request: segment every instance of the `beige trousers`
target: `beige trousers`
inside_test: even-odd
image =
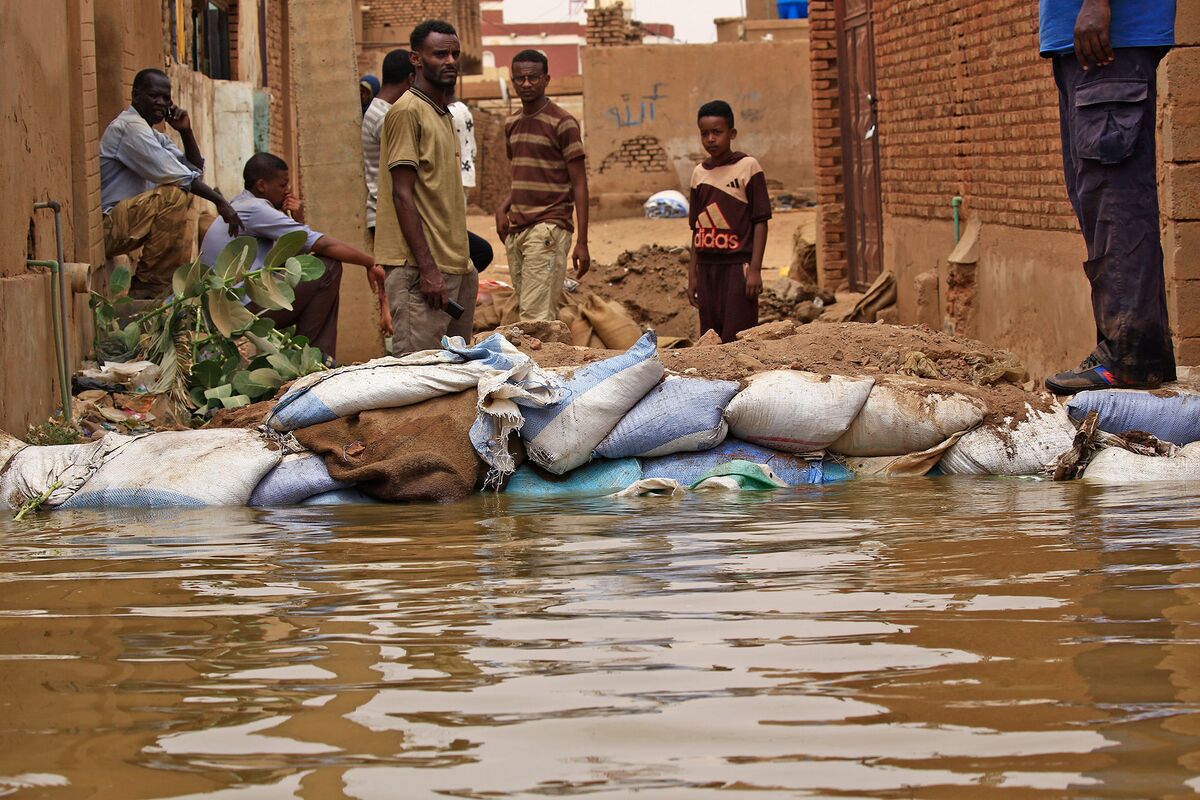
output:
[[[176,186],[162,186],[118,203],[104,216],[104,237],[106,258],[126,254],[141,247],[130,289],[130,295],[139,298],[161,297],[171,291],[172,277],[177,268],[192,259],[194,232],[188,225],[191,195]],[[214,224],[225,224],[219,218]]]
[[[393,321],[392,354],[398,356],[423,350],[440,348],[441,336],[462,336],[469,343],[472,336],[473,320],[478,291],[478,272],[471,268],[465,275],[442,274],[448,297],[465,308],[462,318],[455,320],[446,311],[430,309],[419,290],[419,271],[416,267],[406,266],[390,267],[386,267],[385,290]]]
[[[571,232],[559,226],[546,223],[540,223],[518,233],[509,235],[505,242],[514,292],[518,299],[518,311],[520,320],[556,320],[562,301],[563,288],[572,237]]]

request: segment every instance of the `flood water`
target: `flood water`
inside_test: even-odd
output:
[[[541,503],[482,496],[459,505],[45,514],[22,523],[0,522],[0,795],[40,798],[380,798],[537,796],[983,798],[1192,796],[1200,785],[1200,503],[1186,486],[1118,489],[997,479],[861,481],[778,493]]]

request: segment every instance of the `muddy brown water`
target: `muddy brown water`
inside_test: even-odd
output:
[[[1185,797],[1200,788],[1200,503],[1188,486],[1112,489],[1017,480],[862,481],[782,493],[664,500],[527,502],[483,496],[458,505],[44,514],[23,524],[0,522],[0,794],[36,798],[299,798],[539,797]]]

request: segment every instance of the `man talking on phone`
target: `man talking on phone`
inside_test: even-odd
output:
[[[159,298],[170,292],[174,270],[191,259],[195,232],[188,224],[188,210],[192,194],[212,202],[234,237],[243,225],[231,204],[217,191],[202,180],[204,164],[187,112],[172,103],[170,79],[159,69],[143,69],[133,78],[131,106],[118,115],[108,126],[101,139],[99,153],[101,190],[106,258],[141,250],[129,290],[132,298]],[[184,147],[183,151],[154,127],[164,121],[179,133]]]
[[[410,36],[411,58],[416,74],[412,87],[386,113],[381,134],[380,177],[376,220],[375,261],[387,269],[385,286],[393,323],[393,355],[437,348],[443,335],[471,337],[479,274],[470,260],[457,137],[447,101],[453,94],[460,70],[461,45],[454,28],[446,22],[431,20],[418,25]]]

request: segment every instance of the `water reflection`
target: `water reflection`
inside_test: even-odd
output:
[[[1110,489],[1009,480],[941,479],[852,483],[775,495],[543,503],[482,496],[463,505],[112,513],[62,512],[0,529],[0,795],[113,798],[470,797],[549,795],[960,797],[1135,797],[1192,795],[1196,788],[1199,684],[1196,629],[1200,516],[1195,500],[1171,489]]]

